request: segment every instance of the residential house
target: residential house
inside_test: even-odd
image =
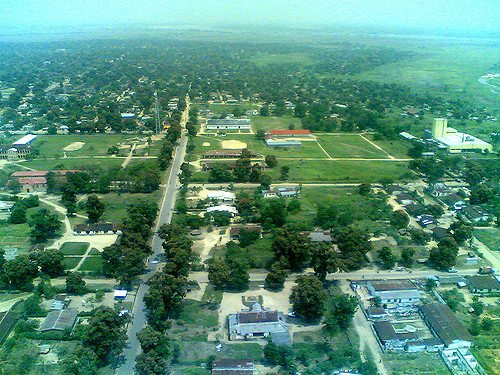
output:
[[[51,310],[59,310],[67,308],[71,300],[69,296],[63,294],[59,294],[54,297],[54,298],[51,304],[50,309]]]
[[[254,303],[250,309],[237,312],[228,316],[228,332],[230,340],[248,339],[262,337],[271,337],[271,341],[279,340],[280,344],[291,345],[292,341],[283,315],[276,310],[274,311],[264,308],[258,303]]]
[[[420,300],[420,293],[417,287],[409,280],[403,279],[399,280],[395,279],[396,280],[371,280],[367,282],[367,289],[372,297],[380,297],[382,304],[389,304],[407,306],[417,304]]]
[[[242,150],[243,149],[222,149],[220,150],[210,150],[204,153],[202,156],[203,159],[237,159],[241,158]],[[262,155],[259,154],[253,151],[249,150],[251,159],[252,158],[262,158]]]
[[[398,185],[387,185],[384,190],[385,190],[387,194],[392,194],[397,195],[403,193],[404,191],[403,187],[402,187]]]
[[[236,207],[227,205],[219,205],[217,206],[209,207],[206,209],[207,213],[216,212],[229,212],[233,217],[237,215],[237,211]]]
[[[413,196],[408,193],[402,193],[398,194],[396,199],[398,203],[405,206],[416,203],[415,202]]]
[[[233,202],[235,198],[235,194],[234,193],[221,190],[216,190],[218,191],[208,191],[207,194],[207,198],[219,201],[226,202]]]
[[[456,211],[460,211],[466,207],[466,202],[464,198],[456,194],[452,194],[443,198],[443,201],[449,205],[450,207]]]
[[[12,329],[17,322],[20,316],[19,312],[14,312],[11,308],[11,310],[0,312],[0,345],[2,345],[9,335]]]
[[[263,190],[262,193],[263,198],[279,198],[278,194],[273,190]]]
[[[446,348],[454,349],[459,348],[472,346],[472,336],[457,318],[451,309],[445,304],[434,302],[420,306],[420,312],[424,321],[432,332],[443,342]]]
[[[272,137],[305,137],[312,138],[313,136],[309,129],[292,129],[288,130],[284,129],[279,129],[281,130],[270,130],[268,134]]]
[[[404,350],[405,346],[410,342],[414,342],[418,341],[418,336],[414,333],[405,332],[403,333],[397,333],[392,325],[389,321],[384,320],[382,321],[377,321],[373,322],[373,327],[378,338],[384,350]]]
[[[436,227],[431,229],[432,231],[432,236],[434,239],[434,240],[438,242],[445,238],[452,237],[452,236],[449,231],[445,228],[441,227]]]
[[[43,322],[38,330],[41,332],[52,331],[63,331],[67,329],[72,329],[77,319],[78,311],[77,309],[70,308],[66,309],[56,310],[49,312],[47,316]]]
[[[438,352],[444,349],[444,343],[439,338],[433,337],[434,338],[430,338],[424,339],[422,340],[426,347],[426,351],[431,352]]]
[[[437,219],[435,218],[431,215],[420,215],[416,217],[418,219],[420,224],[423,228],[428,227],[432,227],[436,225],[437,225]]]
[[[254,362],[249,359],[215,359],[212,365],[212,375],[253,375],[254,371]]]
[[[469,289],[472,293],[487,293],[500,292],[500,283],[498,279],[492,275],[475,275],[467,277],[467,281]]]
[[[324,242],[331,242],[334,240],[333,239],[330,232],[328,231],[313,231],[308,233],[308,236],[313,243]]]
[[[298,187],[277,187],[276,189],[277,193],[280,197],[287,198],[292,197],[296,197],[299,195],[300,191]]]
[[[478,206],[468,206],[463,209],[463,213],[471,222],[475,223],[483,221],[487,221],[490,219],[490,215],[487,211],[482,208]]]

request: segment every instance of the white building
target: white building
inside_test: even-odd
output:
[[[420,299],[420,293],[415,285],[410,281],[405,279],[403,280],[372,280],[367,282],[367,288],[371,296],[376,297],[380,297],[381,303],[385,304],[408,305],[412,305],[418,303]]]

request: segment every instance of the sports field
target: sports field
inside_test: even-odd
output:
[[[317,138],[319,143],[332,158],[356,158],[379,159],[389,158],[388,157],[387,153],[377,148],[358,134],[340,134],[336,135],[322,135]]]

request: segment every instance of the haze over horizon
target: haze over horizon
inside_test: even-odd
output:
[[[41,28],[60,27],[110,27],[128,25],[144,26],[163,25],[183,25],[213,26],[222,24],[257,25],[263,24],[296,27],[333,26],[337,25],[424,29],[438,33],[447,32],[463,32],[477,34],[495,34],[500,32],[500,23],[498,19],[500,12],[500,2],[481,0],[458,0],[454,1],[432,0],[391,0],[383,2],[375,2],[367,0],[355,0],[348,2],[321,0],[313,1],[289,0],[284,7],[283,2],[257,0],[250,2],[234,1],[230,3],[211,0],[188,0],[181,2],[154,0],[147,1],[139,0],[80,0],[76,3],[68,0],[26,0],[22,5],[16,0],[3,0],[0,5],[1,29],[18,28],[33,31]]]

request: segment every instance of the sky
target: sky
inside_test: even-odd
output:
[[[222,24],[272,24],[303,27],[323,25],[360,25],[394,27],[423,28],[428,30],[447,31],[500,32],[500,0],[494,0],[349,0],[293,0],[281,1],[273,0],[233,1],[218,0],[84,0],[0,0],[0,28],[30,28],[91,25],[101,27],[132,24],[141,25],[162,25],[175,24],[216,26]]]

